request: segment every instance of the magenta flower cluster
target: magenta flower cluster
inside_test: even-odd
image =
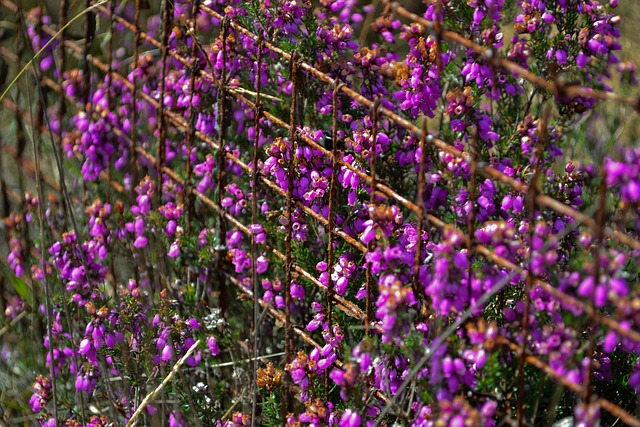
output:
[[[547,413],[574,417],[580,425],[605,425],[612,415],[592,395],[619,404],[621,394],[631,403],[640,391],[640,296],[637,277],[640,233],[640,150],[628,148],[567,161],[582,117],[598,107],[594,97],[566,95],[573,84],[595,91],[611,92],[611,73],[616,66],[632,84],[634,67],[618,61],[620,18],[613,13],[617,2],[554,0],[427,0],[417,19],[397,4],[380,11],[350,0],[238,2],[177,0],[171,5],[172,22],[165,26],[163,13],[153,4],[140,27],[144,33],[133,59],[133,37],[121,37],[138,14],[128,3],[114,8],[121,21],[115,27],[111,75],[55,68],[53,42],[40,59],[41,72],[61,82],[69,113],[51,117],[78,190],[71,207],[25,195],[23,204],[6,218],[7,263],[17,282],[48,287],[54,297],[32,308],[22,294],[7,300],[8,319],[29,308],[47,324],[48,331],[34,349],[43,359],[28,402],[42,425],[121,425],[131,420],[142,398],[165,379],[162,402],[150,402],[142,416],[174,426],[201,425],[236,426],[263,425],[356,427],[377,425],[458,426],[557,421],[533,408],[554,404],[544,396],[560,385],[575,394]],[[37,50],[48,40],[37,28],[55,22],[37,9],[28,15],[28,31]],[[558,86],[553,95],[523,76],[499,65],[502,58]],[[34,227],[47,227],[46,241],[33,244]],[[466,45],[444,36],[440,28],[460,34]],[[109,23],[107,10],[98,8],[100,22]],[[105,412],[87,417],[83,405]],[[45,212],[42,225],[34,219],[40,206]],[[422,120],[430,133],[420,135]]]

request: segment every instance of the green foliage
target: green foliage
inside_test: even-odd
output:
[[[262,416],[261,425],[268,427],[278,427],[282,426],[284,421],[281,416],[281,411],[282,413],[280,398],[274,392],[270,392],[268,395],[260,404],[262,411]]]
[[[10,270],[6,268],[2,268],[2,273],[7,280],[9,281],[16,293],[19,296],[26,301],[31,301],[33,295],[31,290],[27,284],[22,278],[18,277]]]

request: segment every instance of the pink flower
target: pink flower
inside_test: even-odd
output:
[[[359,427],[361,424],[361,416],[357,412],[350,410],[352,409],[347,409],[341,418],[339,425],[341,427]]]
[[[181,253],[179,245],[179,243],[176,239],[171,245],[167,254],[170,258],[175,258],[179,257]]]
[[[146,237],[142,236],[138,236],[135,240],[133,244],[135,248],[139,248],[138,249],[146,247],[147,243],[148,242]]]
[[[269,263],[267,258],[263,256],[259,256],[256,260],[256,270],[258,274],[260,274],[264,273],[268,270],[269,264]]]
[[[211,336],[207,338],[207,345],[212,355],[213,356],[217,356],[219,353],[219,347],[216,338],[213,336]]]
[[[173,354],[173,350],[171,346],[172,345],[165,345],[165,346],[162,351],[161,356],[161,360],[166,363],[167,362],[172,358]]]
[[[303,300],[305,295],[304,287],[297,283],[293,283],[290,290],[291,294],[292,297],[298,300]]]

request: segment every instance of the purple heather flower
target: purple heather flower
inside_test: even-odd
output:
[[[84,355],[88,353],[92,348],[91,341],[86,338],[81,341],[81,342],[78,349],[78,353]]]
[[[580,51],[576,59],[576,62],[579,68],[584,68],[586,65],[589,59],[584,53],[585,52]]]
[[[285,302],[284,298],[280,295],[277,295],[275,298],[275,304],[276,308],[281,309],[285,307]]]
[[[363,243],[367,244],[371,241],[375,239],[376,235],[376,230],[374,227],[373,221],[370,220],[365,223],[369,223],[366,227],[365,231],[361,234],[360,239]]]
[[[226,240],[227,244],[230,248],[238,248],[242,246],[243,242],[243,233],[236,229],[230,232],[227,232],[226,236]]]
[[[177,410],[175,410],[170,413],[169,418],[169,427],[185,427],[187,426],[187,422],[184,418],[181,412]]]
[[[137,236],[133,244],[134,247],[139,249],[147,246],[147,238],[143,236]]]
[[[207,345],[211,353],[214,357],[218,355],[219,353],[219,347],[216,338],[213,336],[209,336],[207,339]]]
[[[29,400],[30,405],[31,403],[32,411],[35,412],[40,412],[44,405],[43,406],[43,401],[41,397],[38,394],[34,393]]]
[[[165,226],[165,230],[167,234],[168,237],[173,237],[177,228],[177,223],[176,221],[172,219],[173,220],[168,221],[167,225]]]
[[[567,61],[567,54],[565,50],[561,49],[560,49],[556,51],[555,55],[556,59],[560,65],[565,65]]]
[[[317,364],[317,367],[318,371],[323,371],[329,368],[337,359],[337,357],[333,351],[327,356],[328,357],[319,360]]]
[[[261,255],[256,260],[256,270],[258,274],[260,274],[265,273],[268,269],[269,265],[269,261],[266,257]]]
[[[361,416],[356,412],[348,408],[343,414],[340,420],[339,425],[341,427],[360,427],[362,420]]]
[[[173,350],[172,345],[168,344],[166,345],[165,345],[161,353],[161,360],[166,363],[170,361],[173,355]]]
[[[306,371],[302,368],[298,367],[290,371],[291,376],[293,381],[304,389],[306,389],[308,385],[309,381]]]
[[[292,297],[298,300],[303,300],[305,295],[304,287],[297,283],[292,283],[291,286],[290,290],[291,294]]]

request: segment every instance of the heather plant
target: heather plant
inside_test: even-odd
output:
[[[153,6],[144,1],[96,4],[89,10],[62,2],[59,17],[40,7],[27,12],[12,2],[1,5],[17,14],[16,38],[31,41],[10,54],[19,68],[30,57],[28,82],[7,87],[2,116],[15,123],[2,150],[21,166],[15,174],[2,173],[3,259],[0,294],[3,310],[0,399],[6,424],[113,426],[118,425],[458,426],[549,425],[569,416],[577,426],[640,424],[640,294],[640,150],[622,142],[613,129],[608,137],[595,131],[625,120],[612,117],[606,105],[621,104],[630,121],[637,110],[635,65],[620,61],[620,23],[615,0],[425,0],[414,13],[391,1],[366,5],[350,0],[238,2],[177,0]],[[87,15],[84,43],[62,30],[74,12]]]

